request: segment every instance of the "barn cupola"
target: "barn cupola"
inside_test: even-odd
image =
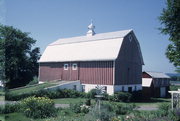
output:
[[[86,35],[87,36],[91,36],[95,35],[94,28],[95,30],[95,25],[94,27],[92,20],[91,23],[88,27],[88,31]]]

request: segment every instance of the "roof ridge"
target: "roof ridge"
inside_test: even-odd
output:
[[[123,38],[129,33],[133,30],[132,29],[129,29],[125,30],[117,31],[113,32],[109,32],[96,34],[93,36],[79,36],[67,38],[61,38],[52,43],[49,44],[49,46],[56,45],[66,44],[73,43],[77,43],[90,41],[103,40],[111,39],[116,38]],[[110,35],[112,36],[109,36]]]

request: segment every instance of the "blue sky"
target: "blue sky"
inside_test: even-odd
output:
[[[31,32],[30,36],[37,40],[36,46],[40,47],[42,53],[47,45],[52,42],[60,38],[64,38],[76,36],[80,36],[85,35],[87,31],[87,27],[90,23],[91,19],[93,19],[93,22],[96,27],[95,32],[99,33],[115,31],[127,29],[133,29],[140,43],[145,64],[142,69],[146,71],[169,72],[174,72],[175,69],[172,64],[170,64],[164,53],[168,44],[168,36],[162,35],[158,29],[161,26],[159,20],[158,22],[158,17],[162,11],[165,6],[165,0],[100,0],[0,0],[0,22],[4,24],[13,26],[25,32]]]

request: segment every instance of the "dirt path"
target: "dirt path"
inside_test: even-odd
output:
[[[158,110],[158,106],[156,105],[142,105],[138,107],[137,110],[144,110],[149,111]]]

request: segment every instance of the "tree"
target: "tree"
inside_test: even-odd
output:
[[[166,55],[167,57],[173,65],[177,68],[177,72],[180,72],[180,0],[167,0],[166,7],[167,8],[164,8],[159,19],[163,27],[160,28],[162,34],[169,35],[169,41],[171,42],[168,46],[166,51]]]
[[[38,65],[37,60],[39,59],[40,55],[40,49],[38,48],[37,47],[32,49],[32,46],[35,44],[36,40],[32,39],[34,38],[29,37],[29,33],[23,32],[18,29],[14,28],[11,26],[6,26],[0,25],[0,60],[2,64],[0,64],[2,68],[4,68],[6,84],[7,89],[8,88],[13,88],[23,86],[29,83],[33,78],[33,77],[38,75]],[[5,62],[4,64],[3,66],[3,62]]]

